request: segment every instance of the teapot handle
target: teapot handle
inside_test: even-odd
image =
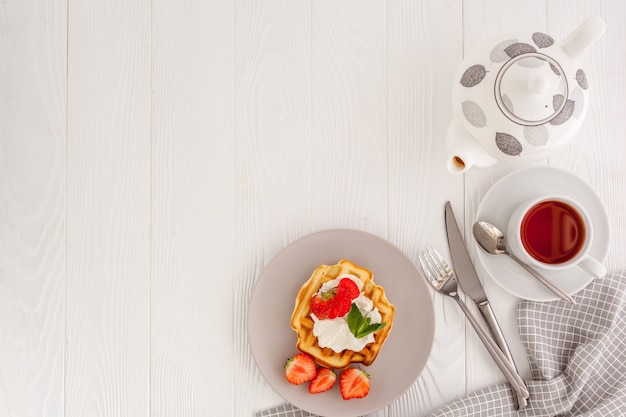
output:
[[[606,30],[606,24],[602,18],[596,16],[590,18],[573,31],[562,43],[564,51],[573,59],[577,59],[581,55],[601,37]]]

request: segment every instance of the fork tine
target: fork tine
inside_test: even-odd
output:
[[[437,260],[433,254],[434,248],[430,245],[425,249],[424,254],[425,258],[431,270],[436,277],[437,280],[439,280],[441,276]]]
[[[417,256],[422,270],[426,276],[426,278],[430,281],[436,281],[436,276],[434,276],[428,263],[426,257],[425,259],[426,252],[423,252]]]
[[[439,280],[441,275],[435,258],[432,253],[433,248],[429,244],[423,252],[424,261],[429,269],[432,281],[436,281]]]
[[[431,251],[431,256],[433,256],[434,261],[437,266],[439,274],[442,279],[446,279],[451,277],[453,273],[453,270],[445,259],[437,250],[431,247],[432,253]]]
[[[442,275],[436,260],[431,252],[432,247],[430,246],[422,252],[422,253],[418,258],[423,269],[430,281],[435,282],[442,280]]]
[[[436,268],[439,279],[446,277],[447,273],[447,269],[448,265],[443,258],[439,253],[432,245],[427,248],[428,254],[435,268]]]

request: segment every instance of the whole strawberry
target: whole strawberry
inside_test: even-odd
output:
[[[312,313],[320,320],[327,319],[333,319],[338,317],[342,317],[350,311],[353,299],[359,296],[360,293],[357,285],[350,278],[343,278],[336,287],[328,290],[319,292],[314,295],[310,302],[310,308]]]
[[[339,292],[347,298],[352,300],[360,295],[360,291],[356,283],[352,279],[348,278],[342,278],[339,283],[337,287]]]

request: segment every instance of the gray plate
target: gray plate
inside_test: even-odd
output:
[[[297,407],[312,413],[329,417],[348,416],[358,416],[376,411],[384,407],[401,395],[415,382],[425,365],[430,353],[434,336],[434,314],[431,292],[416,265],[397,248],[384,239],[365,232],[354,230],[329,230],[312,234],[298,240],[285,248],[270,261],[257,281],[249,304],[248,319],[248,338],[252,353],[259,369],[267,381],[280,396]],[[296,387],[285,380],[284,365],[287,359],[296,353],[296,333],[291,329],[290,320],[298,291],[318,265],[336,263],[342,259],[347,259],[372,271],[376,283],[384,287],[388,299],[395,307],[393,327],[375,362],[370,367],[363,367],[371,376],[371,387],[369,395],[364,398],[345,401],[341,398],[338,382],[331,391],[315,395],[309,394],[307,383]]]

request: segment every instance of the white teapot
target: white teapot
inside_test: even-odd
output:
[[[465,59],[456,76],[452,91],[452,101],[454,118],[449,128],[446,141],[449,152],[447,166],[451,173],[461,173],[473,166],[489,166],[499,161],[517,164],[532,162],[545,158],[571,138],[582,123],[588,104],[588,78],[576,59],[603,35],[606,25],[600,17],[593,17],[582,24],[560,44],[547,34],[537,32],[524,36],[513,37],[478,51]]]

